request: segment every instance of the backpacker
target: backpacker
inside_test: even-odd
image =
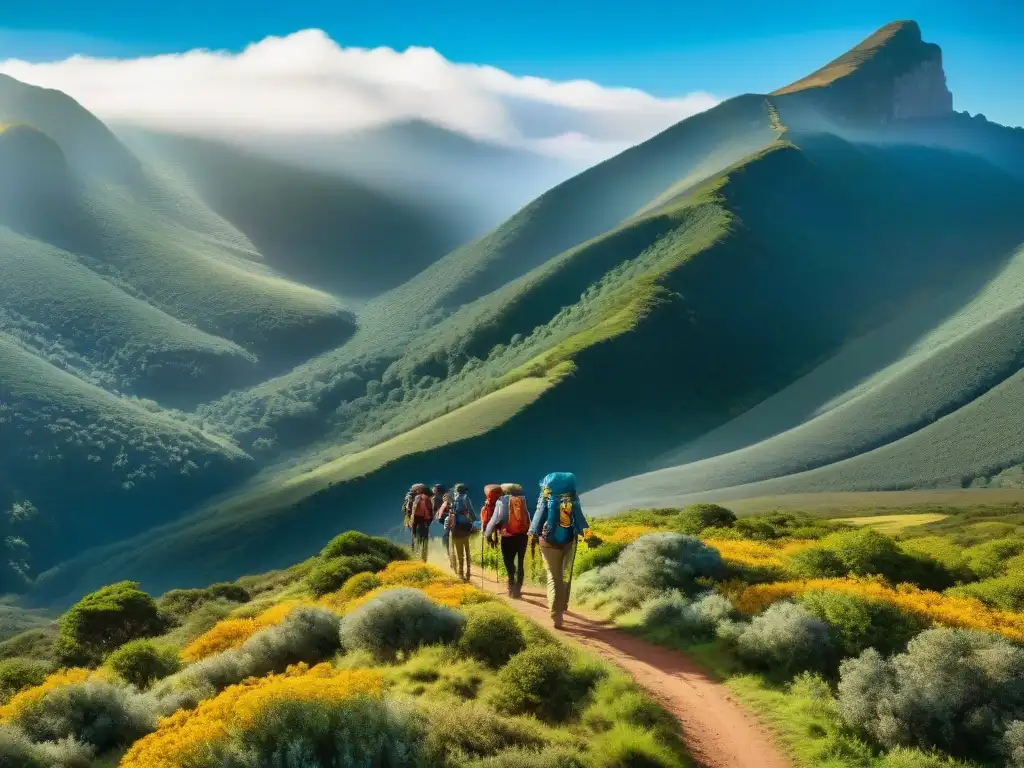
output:
[[[469,508],[468,499],[465,493],[460,492],[453,494],[452,501],[452,531],[459,533],[472,533],[475,529],[473,516]]]
[[[402,504],[403,520],[404,525],[408,528],[412,526],[414,514],[414,503],[420,495],[425,494],[429,491],[424,484],[414,484],[406,494]]]

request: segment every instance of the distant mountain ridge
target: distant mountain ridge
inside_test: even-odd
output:
[[[341,527],[386,533],[398,524],[390,498],[412,481],[532,482],[555,467],[576,471],[590,512],[759,493],[987,484],[1024,460],[1023,402],[1024,308],[1020,269],[1024,227],[1024,133],[953,111],[937,46],[923,41],[916,23],[899,21],[813,74],[774,93],[737,96],[551,188],[481,238],[414,262],[395,250],[389,229],[430,221],[351,178],[317,187],[292,163],[286,185],[275,163],[213,149],[209,168],[186,146],[187,184],[140,150],[142,184],[103,187],[89,181],[86,210],[108,235],[99,249],[64,247],[26,231],[0,230],[37,278],[0,284],[17,316],[3,321],[13,359],[29,354],[55,383],[19,384],[18,428],[33,430],[24,452],[3,462],[5,503],[31,501],[67,531],[68,502],[44,486],[49,467],[67,466],[89,478],[92,415],[63,432],[69,379],[90,383],[95,413],[141,407],[154,418],[138,421],[152,440],[103,433],[99,466],[117,469],[88,530],[73,542],[57,536],[24,586],[36,601],[58,600],[114,579],[137,578],[153,589],[204,583],[300,558]],[[363,226],[379,245],[371,259],[347,263],[349,249],[309,251],[302,216],[343,243]],[[214,174],[200,191],[200,174],[229,157],[241,174],[269,173],[281,196],[244,196],[246,183]],[[157,364],[194,373],[197,386],[158,387],[171,379],[156,368],[150,404],[130,399]],[[182,482],[206,478],[183,503],[174,504],[170,468],[188,463]],[[376,282],[351,306],[337,298],[350,274]],[[206,298],[228,266],[242,277],[227,300]],[[91,314],[85,297],[113,291],[109,311]],[[47,286],[49,307],[68,307],[63,316],[32,302],[33,286]],[[35,411],[53,414],[42,434],[26,423]],[[149,450],[120,464],[120,443]],[[13,365],[0,368],[0,395],[10,390]],[[327,292],[309,285],[331,274],[339,281]],[[155,503],[138,491],[150,480],[161,495]],[[303,205],[299,190],[315,188],[317,204]],[[39,471],[30,456],[60,457]],[[148,230],[176,236],[140,240]],[[147,514],[126,519],[141,503]]]

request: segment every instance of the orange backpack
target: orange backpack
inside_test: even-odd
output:
[[[524,496],[514,495],[508,497],[508,519],[504,527],[504,533],[509,536],[514,535],[524,534],[528,532],[530,521],[527,502]]]
[[[491,484],[484,487],[485,495],[485,501],[481,513],[481,518],[482,528],[485,528],[492,517],[497,500],[500,499],[503,493],[500,485]]]

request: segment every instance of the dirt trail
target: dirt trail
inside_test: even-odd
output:
[[[614,627],[612,623],[574,609],[566,614],[563,629],[557,634],[580,645],[627,672],[680,723],[684,739],[691,754],[699,764],[708,768],[789,768],[791,763],[774,744],[770,735],[754,716],[742,708],[725,687],[700,668],[684,654],[657,646]],[[483,582],[484,589],[499,595],[520,612],[543,626],[550,627],[545,595],[537,588],[523,588],[523,600],[509,600],[505,594],[504,584],[496,581],[492,573]],[[480,584],[479,575],[473,581]]]

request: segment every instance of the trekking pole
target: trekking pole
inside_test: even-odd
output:
[[[484,575],[485,571],[484,556],[484,539],[483,528],[481,531],[481,559],[480,563],[481,579],[481,591],[484,587]]]
[[[579,536],[577,535],[574,539],[573,554],[570,562],[569,575],[566,587],[566,602],[565,606],[568,610],[568,605],[571,595],[571,588],[573,577],[574,567],[578,546]]]

